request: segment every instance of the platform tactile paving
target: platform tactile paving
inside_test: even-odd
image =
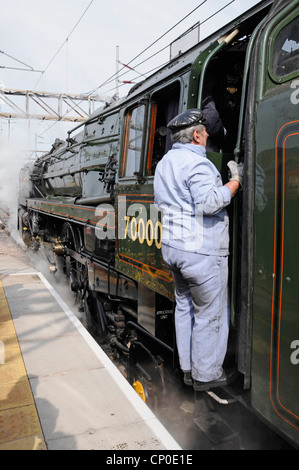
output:
[[[24,364],[10,312],[1,280],[0,281],[0,343],[1,347],[0,366],[0,375],[1,379],[0,388],[0,450],[45,450],[46,446],[34,400]]]

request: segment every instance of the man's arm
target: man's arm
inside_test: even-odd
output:
[[[235,180],[232,180],[227,183],[224,185],[228,187],[231,193],[231,197],[233,197],[239,189],[240,185],[239,181]]]

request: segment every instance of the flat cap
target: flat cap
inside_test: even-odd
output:
[[[200,109],[190,109],[180,114],[174,118],[168,123],[167,127],[173,132],[177,132],[181,130],[182,129],[197,125],[198,124],[206,125],[206,120],[203,113]]]

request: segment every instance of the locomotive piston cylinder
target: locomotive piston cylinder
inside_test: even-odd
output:
[[[64,244],[60,242],[55,242],[57,243],[53,244],[53,252],[58,256],[62,256],[66,254],[66,250],[67,250],[65,245]]]

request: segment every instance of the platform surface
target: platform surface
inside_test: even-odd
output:
[[[0,450],[44,449],[53,450],[179,450],[181,448],[138,395],[85,329],[72,310],[65,303],[41,273],[24,263],[2,253],[0,259]]]

